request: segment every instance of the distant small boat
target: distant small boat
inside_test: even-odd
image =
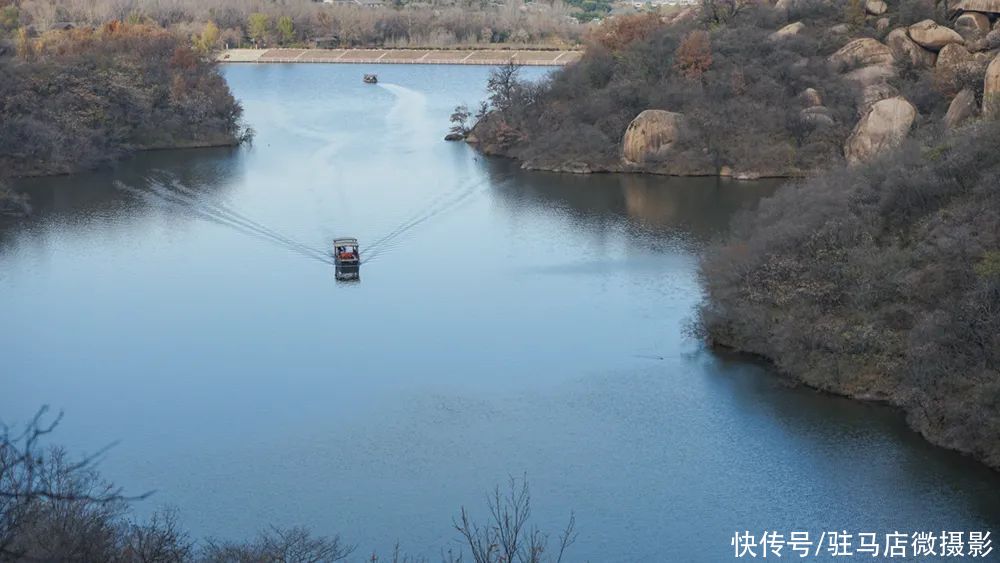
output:
[[[369,84],[375,84],[378,82],[378,78],[376,74],[364,74],[363,78],[363,82]]]

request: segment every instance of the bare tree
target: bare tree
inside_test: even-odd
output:
[[[519,480],[511,477],[507,492],[502,492],[498,485],[488,499],[490,518],[486,524],[480,524],[473,521],[466,509],[462,506],[460,517],[452,523],[462,537],[476,563],[526,563],[561,562],[565,552],[576,540],[575,516],[571,513],[568,523],[559,536],[559,545],[554,557],[547,554],[549,535],[527,525],[531,515],[530,492],[526,476]]]
[[[753,5],[752,0],[702,0],[701,5],[701,12],[702,16],[708,23],[716,25],[723,25],[731,21],[746,9]]]
[[[35,540],[39,534],[44,534],[47,517],[58,517],[61,530],[70,530],[69,522],[79,527],[86,527],[91,532],[104,527],[102,518],[121,509],[128,498],[118,489],[99,481],[93,466],[107,448],[76,461],[69,461],[63,450],[43,448],[42,442],[58,425],[63,417],[61,413],[46,423],[47,407],[42,407],[20,432],[4,424],[0,426],[0,559],[19,558],[38,546]],[[45,542],[50,546],[56,546],[56,538],[48,537]],[[71,546],[73,550],[84,549],[80,546]],[[146,494],[132,499],[145,498]]]
[[[466,104],[461,104],[455,108],[454,112],[450,115],[450,121],[452,125],[449,130],[451,134],[464,137],[469,131],[469,120],[471,116],[471,112]]]
[[[331,538],[314,536],[304,527],[280,528],[273,527],[260,533],[255,541],[245,543],[217,542],[208,539],[206,546],[202,551],[200,559],[206,563],[331,563],[344,560],[355,551],[356,545],[344,543],[338,535]]]
[[[507,63],[491,70],[487,84],[490,102],[494,108],[503,111],[509,109],[513,104],[519,83],[518,79],[522,65],[513,61]]]
[[[139,563],[170,563],[191,560],[193,552],[193,543],[187,533],[180,529],[176,511],[172,509],[154,514],[146,524],[128,523],[122,526],[121,537],[122,560]]]

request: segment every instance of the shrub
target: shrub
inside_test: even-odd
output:
[[[927,136],[932,146],[913,141],[870,165],[851,169],[841,168],[799,184],[787,186],[736,223],[729,239],[706,254],[701,271],[708,293],[700,314],[702,328],[713,342],[772,358],[778,368],[822,389],[849,394],[886,397],[907,411],[910,422],[935,442],[970,453],[1000,468],[1000,288],[1000,157],[994,148],[1000,143],[1000,123],[984,122],[947,135]]]
[[[189,143],[235,144],[241,134],[239,121],[243,111],[215,66],[169,32],[153,26],[113,22],[99,29],[86,28],[49,32],[36,39],[25,39],[24,54],[27,61],[0,61],[0,169],[11,175],[58,173],[90,168],[139,148],[172,146]]]
[[[530,92],[518,102],[493,104],[505,123],[518,131],[516,137],[506,130],[506,137],[519,139],[504,154],[538,162],[581,161],[612,169],[617,165],[621,139],[630,121],[644,109],[663,109],[684,114],[687,133],[677,146],[677,158],[661,164],[679,173],[709,173],[724,165],[767,174],[799,174],[840,161],[843,141],[856,120],[856,90],[827,65],[823,31],[770,42],[768,26],[778,25],[774,9],[741,5],[729,23],[706,30],[695,20],[666,24],[648,17],[617,18],[597,31],[582,60],[555,73],[549,81],[518,92]],[[808,87],[820,90],[835,126],[813,127],[798,117],[803,105],[798,95]],[[828,17],[829,9],[804,2],[802,10],[812,10],[819,17]]]

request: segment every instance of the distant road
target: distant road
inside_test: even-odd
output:
[[[222,51],[216,58],[221,62],[244,63],[354,63],[377,64],[445,64],[498,65],[513,61],[526,65],[546,66],[563,65],[579,60],[583,52],[577,51],[508,50],[439,50],[395,49],[278,49],[233,49]]]

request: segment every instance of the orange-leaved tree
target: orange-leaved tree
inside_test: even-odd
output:
[[[652,13],[645,13],[631,15],[615,16],[603,22],[589,34],[589,40],[611,51],[618,51],[632,43],[650,36],[655,31],[664,25],[659,16]]]
[[[688,80],[699,80],[702,76],[712,65],[712,53],[710,37],[707,31],[701,30],[695,30],[685,36],[676,50],[674,64],[675,69]]]

